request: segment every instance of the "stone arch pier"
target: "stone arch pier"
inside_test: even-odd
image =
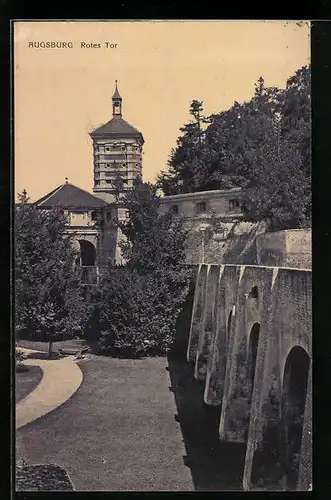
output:
[[[246,456],[243,474],[243,486],[245,490],[308,490],[312,480],[311,445],[311,364],[311,318],[311,271],[302,269],[255,266],[219,265],[203,265],[198,268],[187,353],[187,360],[194,365],[194,377],[205,384],[204,393],[204,404],[220,407],[219,437],[221,441],[244,443],[246,447]]]

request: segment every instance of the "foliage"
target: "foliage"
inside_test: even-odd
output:
[[[166,271],[162,270],[141,274],[135,269],[123,266],[110,268],[100,291],[98,303],[98,322],[100,330],[100,336],[98,340],[98,348],[100,352],[106,354],[110,353],[125,356],[135,356],[164,354],[169,350],[174,338],[176,322],[188,290],[188,277],[187,272]]]
[[[128,219],[117,223],[127,240],[122,243],[122,252],[126,262],[125,266],[109,266],[107,273],[102,279],[99,290],[91,296],[91,300],[95,307],[91,309],[88,333],[91,339],[96,332],[96,326],[99,330],[97,342],[99,352],[117,354],[128,356],[137,356],[163,354],[169,350],[174,338],[176,322],[188,292],[191,273],[183,265],[185,254],[184,250],[185,234],[181,226],[181,222],[173,217],[170,213],[160,214],[158,210],[160,203],[156,187],[137,179],[133,188],[126,192],[122,201],[128,212]]]
[[[144,183],[138,178],[134,183],[134,187],[127,192],[123,199],[123,203],[127,209],[128,217],[125,221],[117,223],[126,238],[121,244],[122,254],[128,266],[143,273],[161,269],[180,268],[185,259],[185,248],[186,232],[183,228],[181,219],[173,217],[172,212],[160,213],[160,198],[157,193],[157,187],[149,183]]]
[[[157,186],[161,188],[165,195],[169,195],[181,193],[192,192],[199,190],[199,185],[197,185],[197,176],[202,167],[202,161],[203,139],[204,133],[202,128],[202,124],[207,123],[208,119],[202,115],[203,109],[203,103],[194,99],[190,106],[189,112],[193,120],[179,129],[183,134],[178,138],[176,148],[171,150],[168,165],[168,172],[162,172],[158,175],[157,182]]]
[[[81,331],[84,321],[84,307],[82,289],[80,282],[80,273],[74,264],[77,254],[73,247],[71,237],[66,232],[66,219],[60,208],[49,210],[41,210],[33,204],[29,204],[25,191],[19,197],[19,202],[15,208],[15,299],[16,333],[22,339],[45,341],[51,342],[71,338]]]
[[[182,134],[177,141],[177,148],[171,151],[168,164],[168,171],[160,174],[157,181],[158,185],[166,195],[188,192],[241,187],[244,193],[243,208],[246,220],[253,222],[263,220],[268,222],[270,230],[307,227],[311,224],[310,176],[311,172],[311,116],[310,67],[301,67],[287,82],[285,90],[266,86],[262,77],[256,82],[254,95],[250,101],[242,103],[234,102],[230,109],[207,117],[202,117],[202,103],[193,100],[190,111],[193,120],[181,129]],[[202,123],[208,123],[206,129],[202,130]]]
[[[15,351],[15,370],[18,372],[27,371],[28,367],[26,367],[23,363],[23,362],[26,358],[24,352],[16,348]]]

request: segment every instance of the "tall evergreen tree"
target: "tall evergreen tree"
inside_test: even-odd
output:
[[[157,184],[163,191],[165,195],[175,194],[179,192],[187,193],[198,190],[197,180],[199,177],[199,172],[202,168],[202,153],[204,137],[203,124],[207,122],[207,118],[203,116],[203,103],[194,99],[191,103],[189,112],[193,120],[180,128],[181,134],[177,141],[177,147],[171,150],[170,156],[168,162],[168,172],[161,172],[157,180]]]

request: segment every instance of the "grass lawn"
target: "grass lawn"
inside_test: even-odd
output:
[[[16,404],[21,400],[27,396],[31,392],[32,392],[42,379],[43,373],[39,366],[28,366],[26,371],[16,372],[15,377],[15,394]]]
[[[68,472],[76,491],[218,491],[241,490],[245,453],[245,445],[234,443],[219,443],[218,438],[220,408],[206,407],[203,402],[203,385],[194,379],[192,366],[183,359],[149,358],[142,360],[131,360],[101,357],[91,355],[89,360],[79,362],[84,376],[82,385],[66,403],[43,417],[19,429],[16,433],[16,446],[17,464],[23,459],[27,465],[42,464],[52,464],[60,466]]]
[[[189,469],[185,465],[183,459],[185,452],[179,425],[175,418],[176,408],[172,392],[169,390],[170,382],[166,358],[153,358],[142,360],[130,360],[100,357],[92,355],[90,359],[80,363],[84,376],[83,383],[74,395],[60,407],[41,418],[17,430],[16,435],[16,459],[18,464],[23,459],[27,466],[38,464],[53,464],[64,468],[68,473],[76,490],[87,491],[122,491],[193,490],[193,485]]]

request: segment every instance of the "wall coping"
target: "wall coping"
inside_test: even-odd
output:
[[[227,190],[221,190],[201,191],[193,193],[182,193],[174,195],[165,196],[161,198],[161,203],[164,201],[170,201],[191,199],[208,197],[209,198],[216,198],[222,195],[231,195],[234,193],[238,193],[243,190],[240,188],[234,188]]]
[[[249,267],[258,268],[277,269],[281,269],[299,271],[312,272],[312,269],[306,268],[293,267],[283,266],[268,266],[249,264],[243,264],[237,263],[238,264],[217,263],[198,263],[194,265],[203,266],[207,266],[212,265],[232,267]]]

